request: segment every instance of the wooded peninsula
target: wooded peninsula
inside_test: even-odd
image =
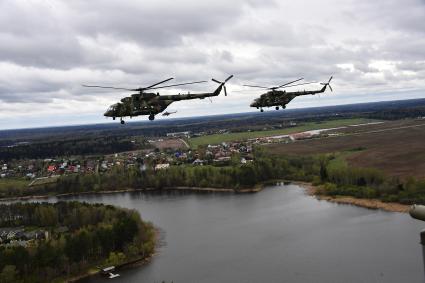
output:
[[[15,282],[59,282],[91,273],[99,267],[113,266],[148,257],[154,252],[155,242],[155,234],[152,224],[143,221],[137,211],[107,205],[76,202],[59,202],[54,204],[46,203],[17,203],[0,205],[0,282],[4,283]]]

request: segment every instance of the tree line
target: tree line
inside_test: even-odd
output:
[[[272,155],[261,148],[256,148],[254,152],[254,161],[246,164],[240,164],[239,158],[232,158],[233,162],[227,167],[184,165],[174,166],[161,170],[148,169],[143,171],[136,166],[130,168],[116,167],[107,172],[99,174],[73,175],[63,176],[54,184],[22,189],[11,187],[3,189],[0,193],[0,197],[70,193],[98,192],[103,191],[134,189],[161,189],[167,187],[174,187],[231,188],[236,191],[247,188],[251,188],[261,183],[276,179],[312,182],[317,185],[322,185],[322,193],[330,195],[349,195],[361,198],[378,198],[385,201],[394,201],[408,204],[413,203],[425,203],[425,181],[412,178],[405,180],[389,177],[379,170],[372,168],[360,168],[348,166],[331,166],[331,161],[335,158],[332,154],[326,155],[304,156],[282,156]]]
[[[334,196],[340,195],[351,196],[358,198],[375,198],[387,202],[397,202],[405,204],[425,204],[425,180],[419,180],[413,177],[405,179],[401,179],[397,177],[390,177],[381,171],[375,168],[361,168],[349,166],[345,164],[338,166],[332,166],[331,162],[335,157],[332,154],[319,156],[320,170],[320,175],[314,178],[314,185],[320,185],[319,193]]]
[[[41,142],[39,141],[28,144],[6,147],[0,147],[0,159],[7,163],[11,160],[30,159],[36,159],[53,158],[67,156],[89,155],[98,154],[111,154],[117,152],[121,152],[140,149],[148,145],[145,144],[135,143],[134,144],[130,138],[122,138],[114,136],[109,137],[84,138],[65,140],[50,140]]]

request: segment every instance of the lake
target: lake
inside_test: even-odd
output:
[[[111,204],[138,210],[144,219],[151,221],[160,229],[160,247],[151,262],[143,266],[119,271],[121,278],[115,278],[113,282],[239,282],[423,282],[424,278],[419,232],[425,227],[425,223],[410,218],[408,214],[394,213],[320,201],[308,195],[297,185],[269,186],[259,193],[245,194],[211,193],[207,194],[175,192],[161,193],[124,193],[68,197],[59,199],[74,200]],[[109,280],[96,275],[81,282],[103,282]],[[56,197],[48,201],[57,201]]]

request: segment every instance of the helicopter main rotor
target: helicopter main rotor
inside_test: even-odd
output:
[[[168,78],[168,79],[158,82],[147,87],[142,87],[136,88],[130,89],[132,88],[125,88],[108,86],[92,85],[83,85],[81,86],[88,87],[98,88],[111,89],[119,90],[134,91],[138,91],[141,95],[144,91],[152,89],[159,89],[186,85],[195,84],[207,82],[208,81],[200,81],[184,83],[175,84],[162,86],[157,86],[171,80],[175,78]]]
[[[304,79],[305,78],[300,78],[298,79],[293,81],[277,86],[273,87],[269,87],[254,85],[242,85],[247,87],[258,88],[265,89],[274,91],[281,88],[285,88],[290,87],[304,85],[314,83],[316,82],[309,82],[297,84],[293,85],[293,83],[297,82]]]

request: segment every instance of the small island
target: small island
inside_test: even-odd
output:
[[[46,203],[17,203],[0,205],[0,282],[61,282],[83,277],[98,272],[100,268],[136,262],[146,259],[153,254],[155,245],[155,233],[152,224],[143,221],[138,212],[109,205],[74,202],[59,202],[54,204]]]

